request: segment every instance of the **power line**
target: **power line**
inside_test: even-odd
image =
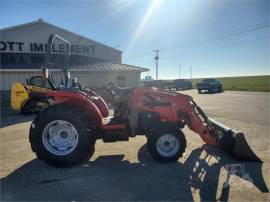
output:
[[[265,39],[270,38],[270,35],[266,36],[258,38],[252,40],[244,41],[240,43],[233,44],[229,44],[224,46],[214,48],[203,51],[203,53],[198,56],[204,55],[206,55],[204,54],[212,51],[219,50],[220,50],[224,48],[233,47],[241,46],[247,44],[255,42],[261,40]],[[164,50],[163,48],[162,50]],[[195,57],[197,57],[196,55]],[[191,58],[193,58],[192,56]]]
[[[241,34],[250,32],[262,29],[269,27],[270,27],[270,24],[265,24],[267,25],[264,25],[253,28],[241,31],[232,33],[225,35],[223,35],[215,39],[222,39],[230,37],[237,35],[240,35]]]
[[[218,37],[210,39],[204,42],[196,42],[190,44],[198,44],[196,45],[203,43],[226,39],[226,38],[251,32],[267,28],[268,27],[270,27],[269,21],[262,23],[248,26],[237,29],[236,30],[221,34]],[[138,55],[133,56],[132,58],[141,58],[149,56],[151,53],[151,51],[147,51],[143,53]],[[171,50],[176,49],[183,48],[183,46],[174,46],[172,47],[160,49],[163,50]]]
[[[266,39],[268,38],[269,40],[270,36],[269,34],[268,36],[266,36],[258,38],[252,40],[244,41],[240,43],[230,44],[220,47],[210,49],[203,51],[203,53],[196,56],[201,56],[206,54],[206,53],[214,51],[219,50],[225,49],[231,47],[235,47],[240,46],[251,43],[261,40]],[[195,57],[190,57],[193,58]]]
[[[268,27],[270,22],[268,21],[265,22],[253,25],[251,25],[239,28],[229,32],[224,33],[220,33],[218,37],[217,35],[217,38],[232,34],[239,32],[242,32],[248,30],[252,29],[251,30],[255,29],[260,28],[263,26],[267,26],[268,24]]]
[[[232,31],[225,34],[223,34],[218,37],[211,39],[205,42],[217,41],[218,40],[222,40],[226,38],[251,32],[263,29],[270,27],[269,21],[268,24],[259,24],[239,29],[237,30],[239,31]],[[263,37],[254,39],[252,40],[244,41],[239,43],[226,45],[224,46],[211,49],[205,51],[201,54],[199,56],[205,55],[205,53],[217,50],[222,50],[220,49],[231,47],[240,46],[258,41],[264,39],[268,38],[270,37],[269,35]],[[155,58],[156,64],[156,78],[158,81],[158,63],[159,57],[158,53],[162,50],[152,50],[157,53],[156,54]],[[145,57],[149,55],[150,53],[151,52],[146,52],[144,55],[135,57],[136,58]],[[190,64],[190,77],[192,80],[192,68]],[[180,64],[179,63],[179,80],[181,76],[180,74],[181,68]],[[177,49],[177,47],[173,47],[175,48],[171,48],[161,49],[164,50]],[[190,57],[193,58],[195,57]]]
[[[231,37],[247,33],[263,29],[270,27],[270,26],[269,22],[268,24],[259,24],[251,26],[250,26],[243,28],[237,30],[239,31],[231,31],[227,33],[222,34],[219,36],[205,41],[199,42],[194,42],[189,44],[189,45],[194,44],[208,43],[211,42],[225,39]],[[183,46],[172,46],[174,47],[164,48],[164,50],[171,50],[176,49],[183,48]],[[186,43],[185,45],[187,45]]]

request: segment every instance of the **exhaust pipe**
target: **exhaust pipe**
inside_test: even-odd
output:
[[[208,119],[212,127],[213,132],[217,137],[217,147],[229,153],[238,160],[247,161],[253,161],[262,162],[262,161],[252,150],[248,144],[242,132],[238,132],[220,123],[213,119],[209,118]]]

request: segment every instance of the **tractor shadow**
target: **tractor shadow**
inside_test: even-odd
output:
[[[124,160],[124,155],[115,155],[101,156],[92,161],[70,168],[55,168],[35,159],[22,166],[6,177],[1,179],[1,201],[86,201],[190,201],[196,200],[205,201],[213,201],[217,200],[228,201],[230,189],[230,181],[223,186],[221,195],[217,196],[217,192],[221,168],[228,164],[235,164],[236,162],[227,157],[223,160],[220,159],[217,151],[204,146],[200,148],[193,150],[184,163],[179,162],[167,164],[163,164],[155,162],[148,153],[145,145],[140,148],[137,155],[139,162],[134,163]],[[249,166],[244,163],[246,170],[250,175],[248,180],[252,179],[253,184],[263,192],[269,192],[262,177],[259,177],[261,170],[261,165],[253,162]],[[216,163],[209,165],[211,158],[216,159]],[[194,198],[194,192],[197,192],[197,198]]]
[[[16,124],[32,121],[36,115],[37,114],[25,115],[21,114],[18,112],[13,111],[10,107],[1,107],[0,120],[0,128],[2,128],[10,126]]]

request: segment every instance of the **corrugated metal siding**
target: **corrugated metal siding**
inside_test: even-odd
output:
[[[89,64],[77,66],[71,66],[70,69],[81,70],[98,71],[137,71],[139,72],[148,71],[148,69],[131,65],[115,63],[111,62],[103,61],[97,61],[99,62],[94,62]]]
[[[1,72],[0,83],[0,89],[1,91],[6,90],[10,90],[12,85],[12,83],[16,82],[20,82],[25,83],[27,77],[36,76],[36,75],[40,75],[42,73],[34,72]]]
[[[140,72],[129,72],[121,71],[117,72],[111,71],[103,71],[92,72],[88,71],[82,72],[84,71],[80,71],[76,72],[71,72],[71,78],[72,78],[76,77],[82,85],[84,87],[100,87],[107,83],[113,81],[116,86],[118,76],[125,76],[127,81],[127,87],[134,87],[138,86],[140,78]],[[25,83],[26,77],[30,78],[32,76],[41,75],[41,71],[39,72],[1,72],[0,83],[0,90],[2,91],[11,89],[12,83],[16,82],[20,82]],[[52,72],[53,77],[55,81],[55,82],[59,83],[61,77],[60,76],[60,72]]]
[[[140,78],[140,73],[143,71],[147,71],[147,69],[129,65],[121,64],[121,52],[115,49],[78,35],[46,23],[47,22],[37,22],[29,25],[21,26],[11,29],[6,29],[0,30],[1,37],[1,41],[6,41],[25,42],[25,48],[31,43],[29,42],[46,44],[50,34],[58,34],[69,40],[74,45],[78,44],[83,45],[96,45],[95,53],[88,56],[94,57],[108,61],[109,62],[93,63],[95,64],[84,65],[77,67],[71,67],[71,76],[82,80],[82,86],[98,87],[113,80],[116,84],[118,76],[126,76],[127,80],[127,87],[133,87],[137,86]],[[13,82],[20,82],[25,83],[25,78],[41,74],[41,72],[27,71],[23,72],[7,70],[9,71],[0,71],[0,90],[10,90]],[[56,81],[60,79],[59,72],[53,72]],[[23,52],[27,52],[24,48]]]

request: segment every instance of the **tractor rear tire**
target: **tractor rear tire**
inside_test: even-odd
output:
[[[151,156],[156,160],[160,162],[176,162],[181,157],[185,151],[186,145],[186,139],[182,131],[177,127],[169,125],[163,125],[162,123],[162,125],[154,129],[148,138],[147,142],[148,150]]]
[[[47,164],[59,167],[67,167],[75,165],[89,159],[93,154],[95,150],[94,144],[96,140],[91,128],[89,116],[81,109],[76,105],[62,103],[60,104],[56,104],[47,108],[39,113],[31,124],[29,138],[32,150],[36,153],[37,158],[46,162]]]

